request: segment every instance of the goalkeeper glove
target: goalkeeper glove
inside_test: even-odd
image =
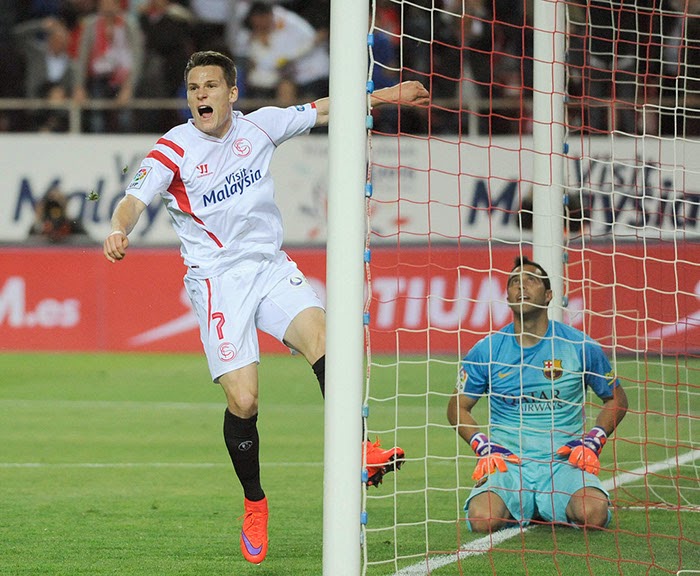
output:
[[[568,458],[569,463],[587,472],[598,475],[600,468],[599,456],[607,440],[607,435],[604,429],[596,426],[590,430],[586,436],[580,439],[569,442],[557,450],[557,455]]]
[[[470,444],[474,452],[479,458],[477,465],[472,475],[472,479],[478,481],[497,470],[504,473],[507,469],[506,461],[515,464],[521,464],[520,458],[504,447],[498,444],[491,442],[485,434],[481,433],[475,433],[470,440]]]

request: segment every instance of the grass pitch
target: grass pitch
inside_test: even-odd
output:
[[[237,546],[243,495],[233,473],[222,438],[224,396],[211,381],[202,355],[0,354],[0,487],[0,575],[137,575],[141,576],[238,574],[308,576],[321,574],[323,451],[323,405],[312,370],[301,358],[267,356],[261,363],[260,434],[263,483],[271,504],[270,551],[262,566],[245,563]],[[382,436],[385,445],[397,439],[412,457],[399,474],[368,494],[369,574],[421,574],[421,556],[440,557],[479,537],[468,534],[459,516],[466,495],[470,462],[463,463],[458,488],[454,461],[455,439],[444,418],[445,396],[410,395],[411,386],[425,389],[426,363],[402,364],[400,375],[392,368],[373,370],[379,388],[392,389],[399,379],[410,393],[400,399],[399,437]],[[626,509],[615,511],[616,531],[591,534],[564,528],[538,527],[498,544],[492,551],[433,568],[431,574],[673,574],[682,568],[700,570],[699,514]],[[446,362],[432,365],[431,388],[450,394],[456,366]],[[373,401],[370,425],[392,420],[398,402]],[[412,429],[412,423],[427,420],[430,426]],[[698,486],[688,486],[690,496],[697,497]],[[640,418],[632,417],[631,426],[639,426]],[[700,406],[693,406],[686,413],[698,413]],[[628,501],[633,485],[624,492]]]

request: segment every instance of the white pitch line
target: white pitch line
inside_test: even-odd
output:
[[[471,556],[481,555],[505,541],[535,528],[535,525],[524,528],[517,527],[504,529],[492,534],[464,544],[458,552],[451,554],[445,554],[433,556],[422,562],[404,568],[397,572],[394,576],[428,576],[432,571],[456,562],[461,559]],[[694,450],[685,454],[667,459],[663,461],[643,466],[629,472],[619,474],[603,482],[604,489],[608,490],[640,479],[643,475],[690,463],[700,458],[700,450]]]
[[[178,402],[118,400],[44,400],[22,399],[0,400],[0,408],[36,408],[42,405],[50,405],[53,410],[60,408],[81,409],[97,409],[106,408],[111,410],[116,409],[179,409],[183,410],[200,409],[220,409],[223,413],[225,403],[201,402]]]
[[[158,468],[215,468],[220,467],[227,468],[231,467],[230,463],[196,463],[174,462],[170,463],[166,462],[146,462],[140,463],[136,462],[126,463],[50,463],[28,462],[22,463],[0,462],[0,469],[36,469],[40,468],[81,469]],[[268,462],[261,463],[261,467],[275,467],[284,468],[307,467],[323,467],[323,462]]]

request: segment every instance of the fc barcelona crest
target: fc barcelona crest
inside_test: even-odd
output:
[[[555,380],[560,378],[563,374],[562,360],[555,359],[553,360],[548,360],[543,362],[544,366],[543,371],[545,377],[549,380]]]

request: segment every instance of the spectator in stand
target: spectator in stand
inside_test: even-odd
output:
[[[327,34],[322,31],[317,33],[310,24],[295,13],[280,6],[275,6],[262,2],[253,2],[243,23],[250,32],[248,55],[247,95],[254,98],[275,98],[280,106],[289,105],[298,99],[307,100],[316,98],[328,91],[329,62]]]
[[[665,5],[668,11],[663,15],[661,55],[662,59],[661,86],[659,98],[661,106],[659,110],[660,134],[664,135],[690,137],[700,135],[698,128],[700,117],[697,111],[700,107],[700,32],[700,0],[689,0],[686,6],[685,0],[669,0],[669,5]]]
[[[0,55],[0,71],[3,81],[0,85],[0,98],[21,98],[23,94],[24,68],[21,55],[12,37],[12,31],[20,19],[20,8],[15,0],[0,0]],[[22,129],[23,114],[12,111],[0,110],[0,131],[11,131]]]
[[[643,116],[653,108],[644,106],[659,98],[659,82],[662,71],[662,51],[669,47],[675,36],[673,29],[678,23],[678,13],[683,11],[683,7],[666,1],[662,6],[657,0],[638,0],[633,4],[612,3],[608,0],[592,0],[586,3],[580,2],[586,9],[588,29],[584,75],[584,93],[589,108],[588,117],[588,128],[593,132],[604,132],[618,130],[631,134],[645,133],[658,134],[658,119],[655,114]]]
[[[56,182],[35,206],[35,221],[29,233],[30,238],[36,238],[45,240],[51,243],[60,243],[67,242],[72,237],[77,235],[86,238],[86,232],[80,220],[70,218],[67,213],[67,200]]]
[[[45,98],[52,103],[66,103],[71,98],[74,78],[74,66],[68,50],[69,46],[69,30],[63,21],[53,17],[25,21],[14,28],[14,34],[25,57],[25,95],[29,98]],[[41,110],[33,117],[31,123],[41,131],[66,131],[68,127],[68,110],[53,109],[55,110]]]
[[[86,17],[93,15],[97,9],[97,0],[63,0],[59,15],[59,18],[65,22],[70,32],[69,52],[74,60],[77,56],[82,24]]]
[[[682,135],[700,137],[700,115],[697,111],[700,107],[700,0],[689,0],[688,7],[687,29],[685,55],[681,60],[684,64],[683,74],[687,79],[685,94],[688,99],[693,98],[686,106],[695,110],[694,114],[686,115]]]
[[[98,13],[86,17],[81,28],[80,39],[76,65],[76,78],[75,99],[80,104],[84,104],[90,98],[113,99],[121,106],[115,110],[92,110],[87,113],[88,131],[96,133],[107,131],[127,132],[132,130],[131,119],[131,112],[127,107],[132,98],[140,76],[143,57],[143,38],[138,21],[122,10],[120,0],[99,0]]]
[[[531,96],[525,96],[523,92],[532,90],[532,46],[531,27],[526,25],[526,16],[523,3],[504,0],[485,1],[481,0],[472,7],[473,11],[465,22],[465,57],[479,98],[492,103],[489,108],[472,111],[484,115],[480,132],[487,134],[520,133],[527,124],[528,109],[522,106],[524,98],[530,101]],[[506,98],[518,100],[513,104],[500,105],[497,100]]]
[[[61,14],[65,0],[27,0],[17,2],[20,13],[20,21],[35,20],[40,20],[44,18],[51,17],[59,18]]]
[[[227,27],[235,15],[236,5],[241,0],[189,0],[189,8],[196,19],[196,25],[193,30],[195,47],[196,51],[211,50],[229,53],[226,42]]]
[[[285,3],[285,7],[296,13],[309,23],[315,30],[320,31],[325,30],[326,34],[330,29],[330,0],[316,0],[312,3],[307,0],[290,0]]]
[[[461,2],[454,0],[415,0],[399,6],[395,2],[378,4],[377,9],[382,18],[399,23],[401,63],[402,67],[402,79],[415,79],[431,85],[431,106],[429,112],[429,122],[426,127],[424,110],[400,109],[401,130],[408,132],[425,132],[429,130],[434,133],[455,132],[458,126],[457,96],[461,78]],[[389,16],[393,10],[394,16]]]
[[[139,21],[144,37],[144,64],[142,78],[137,91],[138,96],[144,98],[175,98],[183,88],[184,83],[180,73],[185,67],[193,47],[192,30],[193,16],[185,7],[170,0],[148,0],[140,6]],[[137,125],[140,131],[159,133],[165,132],[179,121],[178,110],[165,108],[161,110],[147,110],[138,112],[139,121]]]
[[[386,2],[377,2],[374,27],[371,31],[373,35],[372,55],[374,60],[374,66],[372,72],[372,79],[374,83],[374,89],[377,90],[397,84],[399,80],[399,59],[398,50],[399,40],[390,34],[397,34],[399,30],[392,5]],[[390,134],[396,134],[398,127],[398,111],[396,107],[379,107],[372,110],[374,130],[381,133]],[[370,26],[372,23],[372,16],[370,12]]]
[[[316,32],[316,42],[317,46],[321,46],[326,58],[330,50],[329,36],[330,32],[330,0],[317,0],[314,2],[308,2],[308,0],[292,0],[285,3],[285,7],[298,15],[304,20],[310,24]],[[324,65],[329,69],[324,74],[320,83],[307,88],[302,86],[299,94],[306,94],[310,99],[315,98],[322,94],[327,94],[329,87],[328,80],[330,63],[328,58],[328,64]],[[398,78],[397,78],[392,84],[398,83]]]

